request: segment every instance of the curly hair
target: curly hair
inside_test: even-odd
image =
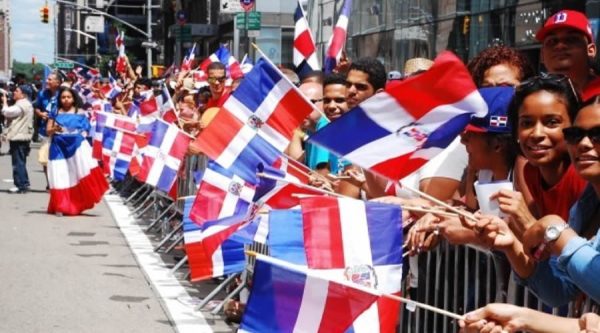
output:
[[[468,63],[467,67],[472,76],[476,86],[480,87],[483,82],[485,72],[492,67],[501,64],[507,64],[513,66],[519,70],[519,81],[522,81],[534,75],[535,71],[525,56],[515,49],[507,46],[500,45],[490,47],[482,51]]]

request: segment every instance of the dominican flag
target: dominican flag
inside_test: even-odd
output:
[[[168,123],[178,123],[179,117],[178,112],[173,101],[171,96],[166,86],[161,89],[161,95],[159,96],[160,114],[161,118]]]
[[[102,87],[101,91],[107,99],[111,100],[118,96],[122,91],[122,88],[118,85],[117,80],[115,80],[110,73],[108,73],[109,79],[109,84]]]
[[[294,16],[295,25],[293,47],[293,62],[296,69],[296,73],[301,76],[311,71],[321,69],[317,55],[317,51],[314,40],[303,9],[299,1],[298,1]]]
[[[402,273],[402,229],[401,210],[398,206],[367,202],[346,198],[334,198],[321,197],[301,199],[304,233],[304,243],[308,268],[323,270],[333,280],[344,280],[378,290],[383,293],[393,294],[400,293]],[[377,326],[379,332],[393,332],[398,319],[400,303],[382,298],[352,323],[354,332],[374,332]]]
[[[103,151],[102,158],[104,171],[114,179],[117,180],[124,180],[130,165],[133,155],[136,143],[137,134],[133,132],[127,132],[105,126],[103,135],[102,144]]]
[[[191,138],[174,125],[167,123],[157,118],[154,122],[154,128],[148,144],[144,149],[143,160],[138,178],[139,180],[168,193],[171,189],[177,177],[177,173],[185,156]]]
[[[347,35],[347,29],[352,7],[352,0],[345,0],[337,22],[329,41],[325,60],[324,69],[325,73],[331,73],[336,66],[342,55],[345,46]]]
[[[139,111],[139,115],[145,117],[155,117],[159,116],[159,112],[161,109],[162,100],[158,99],[154,94],[154,90],[150,90],[140,93],[140,99],[138,105]]]
[[[311,189],[309,186],[309,175],[311,170],[302,163],[287,158],[282,156],[274,163],[272,167],[261,165],[260,164],[257,171],[282,180],[277,180],[269,178],[260,177],[254,200],[258,205],[265,205],[272,209],[285,209],[293,207],[299,204],[299,198],[294,196],[294,194],[322,195],[322,193]]]
[[[104,129],[107,128],[119,130],[127,132],[135,132],[137,127],[135,120],[118,114],[100,111],[95,113],[95,118],[96,122],[92,138],[93,152],[92,157],[98,160],[103,160],[103,147]]]
[[[255,190],[255,186],[245,181],[238,176],[211,161],[205,170],[192,208],[190,214],[190,218],[201,226],[207,221],[215,220],[236,215],[246,215],[251,205]]]
[[[225,46],[221,46],[216,52],[212,54],[201,63],[200,67],[203,73],[208,73],[208,67],[211,63],[215,62],[219,62],[225,65],[226,69],[226,76],[234,80],[244,77],[244,74],[240,65],[236,58],[231,55],[228,48]]]
[[[251,294],[238,332],[284,333],[301,332],[317,332],[340,333],[345,332],[356,318],[373,304],[381,295],[375,291],[353,284],[328,280],[305,268],[262,255],[257,255]]]
[[[191,70],[192,64],[195,58],[195,54],[196,44],[195,42],[192,47],[192,48],[189,49],[188,53],[184,58],[181,65],[181,71],[187,71]]]
[[[189,218],[194,199],[186,197],[184,207],[183,224],[185,249],[190,269],[190,277],[191,281],[198,281],[243,271],[245,264],[244,243],[227,239],[237,228],[241,222],[238,220],[231,219],[222,226],[217,225],[203,231],[201,227]]]
[[[256,169],[259,164],[271,165],[288,146],[294,131],[314,108],[287,79],[273,66],[261,59],[228,99],[207,128],[203,130],[196,142],[204,153],[223,167],[230,170],[249,182],[256,183]]]
[[[48,214],[61,213],[68,215],[78,215],[85,210],[93,208],[95,204],[99,202],[108,188],[108,184],[101,169],[98,165],[97,161],[91,158],[92,153],[90,145],[81,134],[57,134],[52,137],[52,141],[49,148],[48,179],[50,191],[50,200],[48,206]]]
[[[124,31],[119,32],[119,31],[116,32],[115,41],[115,45],[118,51],[118,55],[115,70],[119,73],[123,73],[127,71],[127,57],[125,52],[124,35]]]
[[[408,79],[384,92],[375,95],[311,136],[310,140],[330,150],[345,159],[393,180],[398,180],[418,169],[428,161],[446,148],[463,130],[475,113],[479,118],[487,115],[487,105],[479,93],[462,61],[450,52],[443,52],[435,61],[434,65],[425,73]]]

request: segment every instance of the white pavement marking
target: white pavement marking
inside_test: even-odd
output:
[[[212,333],[213,331],[200,311],[195,311],[193,307],[182,304],[181,299],[187,299],[191,298],[185,289],[167,267],[158,254],[153,251],[153,246],[143,231],[130,214],[129,208],[124,204],[122,199],[117,195],[105,195],[104,199],[108,206],[116,223],[125,237],[136,260],[141,267],[147,279],[152,285],[157,293],[160,300],[166,310],[167,314],[171,319],[177,332],[182,333],[194,332],[195,333],[201,332]]]

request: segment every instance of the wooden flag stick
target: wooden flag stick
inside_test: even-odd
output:
[[[299,187],[315,191],[323,194],[328,195],[339,197],[347,197],[345,196],[334,192],[330,192],[313,186],[297,182],[282,178],[273,176],[263,173],[257,173],[256,176],[264,178],[279,181],[285,182],[286,183],[295,185]]]
[[[474,222],[478,221],[472,214],[461,210],[454,207],[432,196],[410,186],[405,185],[401,184],[401,187],[410,191],[418,195],[439,205],[459,215],[463,216],[468,219]]]
[[[356,288],[377,295],[403,303],[406,305],[413,305],[422,309],[430,311],[436,313],[458,320],[464,319],[464,316],[454,313],[423,303],[418,302],[399,296],[389,294],[385,294],[380,292],[375,289],[359,285],[356,285]],[[260,254],[254,251],[247,250],[245,253],[249,256],[256,257],[256,258],[263,257],[263,261],[269,260],[270,261],[281,261],[283,265],[287,265],[291,264],[280,260],[266,255]],[[330,280],[334,282],[346,284],[349,286],[353,286],[354,284],[348,281],[340,281]]]

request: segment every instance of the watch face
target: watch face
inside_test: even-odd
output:
[[[551,240],[553,240],[557,238],[560,232],[554,227],[550,228],[549,227],[547,231],[546,232],[546,237]]]

